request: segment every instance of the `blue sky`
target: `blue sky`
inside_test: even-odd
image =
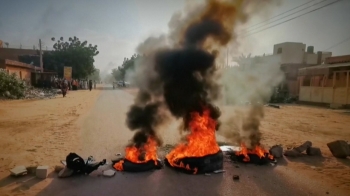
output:
[[[137,45],[149,36],[167,32],[168,23],[173,13],[184,8],[186,0],[60,0],[0,0],[0,39],[9,43],[11,47],[31,47],[38,44],[38,39],[41,38],[45,47],[52,48],[51,37],[62,37],[76,36],[98,46],[100,53],[95,59],[95,66],[103,70],[108,70],[121,64],[124,58],[132,55],[135,51]],[[273,44],[284,42],[304,42],[307,46],[314,45],[316,51],[326,49],[350,36],[350,0],[343,0],[340,2],[294,20],[248,37],[241,41],[239,53],[251,53],[255,55],[260,55],[264,53],[272,53]],[[284,12],[311,0],[283,0],[282,4],[270,11],[270,17]],[[350,41],[331,49],[334,55],[350,54]],[[254,18],[245,26],[247,27],[268,19],[265,17],[259,16]],[[310,5],[323,0],[314,0]],[[327,0],[324,4],[336,0]]]

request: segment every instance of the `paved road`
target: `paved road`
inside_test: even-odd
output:
[[[68,196],[73,195],[95,196],[96,195],[109,195],[132,196],[136,195],[153,196],[188,196],[243,195],[261,196],[266,195],[282,195],[280,196],[296,195],[300,196],[307,195],[326,195],[327,190],[332,195],[342,195],[329,190],[326,186],[307,178],[283,165],[287,164],[282,161],[282,165],[275,167],[268,165],[264,166],[260,166],[240,164],[238,169],[231,162],[225,162],[225,173],[208,176],[202,175],[189,175],[176,172],[168,168],[151,172],[139,173],[128,173],[118,172],[115,177],[110,178],[104,177],[99,175],[104,168],[96,172],[90,176],[81,176],[64,179],[54,178],[53,182],[38,194],[39,196],[56,195]],[[112,90],[112,88],[104,88],[96,104],[90,113],[83,121],[84,126],[82,132],[83,155],[94,155],[97,159],[110,158],[117,152],[122,152],[127,141],[132,137],[133,133],[125,127],[125,114],[132,103],[134,96],[122,90]],[[172,143],[177,140],[178,136],[176,129],[176,125],[173,125],[166,130],[165,143]],[[235,174],[240,175],[240,181],[233,181],[231,176]]]

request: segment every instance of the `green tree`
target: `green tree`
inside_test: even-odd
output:
[[[118,81],[119,80],[125,80],[125,76],[127,71],[134,70],[136,62],[140,57],[141,59],[141,55],[140,55],[135,54],[130,57],[132,58],[124,58],[124,60],[121,66],[120,65],[117,69],[113,69],[112,72],[113,77]]]
[[[66,66],[72,67],[72,77],[81,79],[89,76],[94,73],[95,69],[94,64],[94,57],[100,53],[97,49],[97,45],[94,46],[86,41],[81,41],[76,37],[69,37],[68,41],[64,41],[63,37],[56,41],[53,46],[54,50],[49,52],[45,52],[43,56],[44,69],[55,71],[62,77],[63,75],[63,67]],[[55,38],[52,38],[52,41],[55,41]]]
[[[87,78],[90,80],[96,81],[100,81],[101,79],[100,74],[100,70],[99,69],[95,69],[95,71]]]

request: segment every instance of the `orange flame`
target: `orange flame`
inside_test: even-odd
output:
[[[194,170],[194,174],[198,173],[197,172],[197,168],[192,168],[188,165],[184,165],[182,162],[178,163],[178,161],[184,158],[189,157],[202,157],[208,155],[217,153],[220,149],[216,141],[215,132],[216,125],[216,121],[210,117],[210,112],[207,108],[201,116],[198,112],[191,113],[191,122],[189,123],[190,131],[191,131],[189,135],[187,135],[187,143],[181,143],[176,146],[166,157],[168,161],[171,166],[176,167],[184,168],[188,170]]]
[[[134,163],[145,163],[151,160],[153,160],[156,166],[158,164],[157,159],[158,159],[157,154],[157,143],[155,139],[151,137],[149,137],[146,144],[145,143],[142,147],[138,148],[134,146],[128,147],[126,147],[125,152],[125,159]],[[116,170],[120,171],[124,171],[123,166],[124,161],[122,160],[121,160],[113,166]],[[140,157],[143,157],[141,161]]]
[[[248,162],[250,161],[250,158],[248,154],[255,154],[259,156],[261,158],[265,157],[265,154],[268,154],[268,158],[272,160],[273,158],[273,156],[267,151],[260,146],[258,145],[254,147],[256,148],[251,149],[247,149],[247,148],[243,142],[241,145],[241,150],[237,152],[236,153],[237,156],[241,155],[245,156],[244,157],[243,161]]]

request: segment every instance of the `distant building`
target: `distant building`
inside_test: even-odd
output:
[[[320,64],[328,57],[332,56],[332,52],[320,52],[314,53],[314,46],[308,46],[306,49],[306,45],[302,43],[292,42],[285,42],[283,43],[275,44],[273,48],[273,54],[250,58],[245,59],[242,65],[249,64],[258,58],[265,62],[269,62],[270,61],[278,63],[285,74],[285,81],[281,84],[280,89],[285,92],[286,95],[290,96],[295,97],[299,95],[299,87],[297,78],[298,76],[298,70],[301,68],[313,66]]]
[[[299,69],[298,76],[298,83],[300,88],[299,95],[299,100],[301,101],[328,104],[336,106],[350,105],[350,91],[349,89],[350,85],[349,81],[350,65],[350,55],[343,56],[339,56],[331,57],[326,58],[324,64],[319,65],[311,67],[307,67]]]
[[[27,82],[27,83],[31,83],[31,74],[32,72],[36,72],[36,71],[41,69],[32,65],[27,64],[20,62],[8,59],[0,59],[0,68],[4,69],[10,74],[14,74],[18,76],[18,78],[19,78]]]

